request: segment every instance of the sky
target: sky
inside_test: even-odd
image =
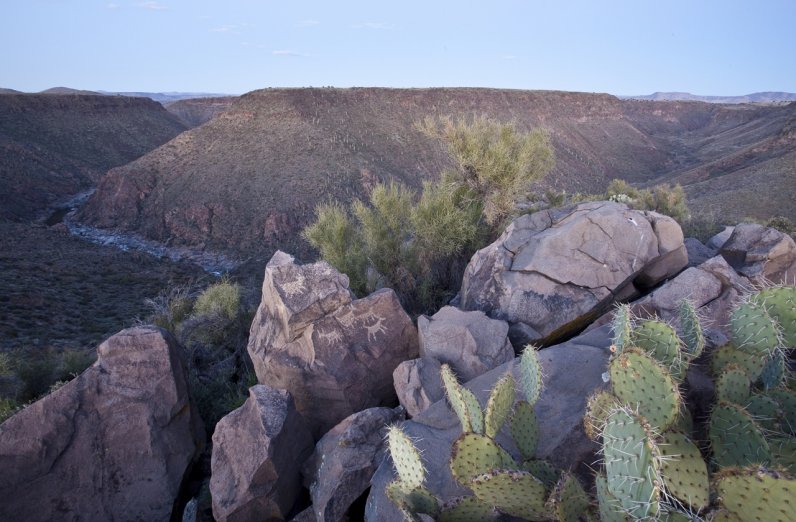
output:
[[[0,0],[0,86],[33,93],[56,85],[89,90],[163,92],[172,91],[239,94],[260,88],[320,86],[445,87],[482,87],[559,90],[634,95],[666,90],[706,95],[739,95],[762,91],[796,92],[796,0],[758,0],[754,2],[699,0],[632,1],[434,0],[369,1],[173,0]]]

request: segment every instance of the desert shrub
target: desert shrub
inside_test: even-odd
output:
[[[447,173],[447,178],[470,191],[475,199],[481,203],[484,219],[491,227],[500,228],[515,209],[517,195],[527,193],[533,184],[547,175],[554,165],[554,157],[548,134],[540,128],[524,133],[513,123],[503,123],[482,116],[469,119],[442,118],[438,120],[428,118],[418,125],[429,136],[439,139],[444,144],[458,168]]]
[[[25,403],[34,400],[47,393],[53,383],[57,381],[56,373],[58,362],[56,357],[52,350],[48,349],[43,349],[39,350],[35,350],[29,355],[23,358],[17,363],[16,374],[21,381],[22,385],[18,398],[19,401]]]
[[[614,179],[609,184],[606,190],[605,196],[607,200],[623,203],[637,210],[651,210],[671,217],[680,223],[686,223],[690,218],[690,213],[687,205],[685,192],[679,184],[673,186],[661,184],[649,189],[637,189],[621,179]]]
[[[782,216],[774,216],[769,219],[765,222],[765,226],[773,228],[788,235],[792,237],[796,237],[796,228],[791,220],[786,217]]]
[[[173,286],[161,291],[156,297],[145,299],[145,305],[152,311],[148,321],[150,323],[173,332],[177,329],[178,325],[190,315],[194,305],[194,300],[188,286]]]
[[[4,422],[8,418],[10,417],[18,411],[20,407],[16,400],[12,399],[13,398],[0,397],[0,423]]]
[[[200,315],[218,315],[229,320],[234,319],[240,311],[241,293],[240,285],[231,282],[227,280],[223,280],[206,288],[197,298],[193,307],[193,316]]]
[[[56,380],[61,381],[67,381],[82,373],[87,368],[93,364],[96,360],[96,349],[70,349],[63,352],[60,357],[60,364],[56,374]]]

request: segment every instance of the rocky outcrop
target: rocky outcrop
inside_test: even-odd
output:
[[[67,520],[101,521],[114,520],[167,520],[171,517],[183,477],[202,445],[203,428],[189,401],[184,367],[176,341],[164,331],[154,327],[138,327],[122,331],[99,345],[97,362],[76,378],[23,410],[0,425],[0,519],[34,521]]]
[[[717,249],[713,249],[707,246],[697,239],[689,237],[684,240],[684,244],[686,248],[688,256],[688,266],[691,267],[700,265],[717,254]]]
[[[609,202],[590,202],[567,208],[541,211],[515,219],[498,240],[474,254],[465,272],[461,292],[462,309],[482,310],[492,317],[509,321],[517,334],[515,343],[531,342],[549,344],[561,338],[575,333],[608,309],[615,300],[626,299],[638,294],[638,288],[647,288],[666,278],[676,274],[687,265],[687,255],[680,226],[670,218],[656,213],[631,210],[622,204]]]
[[[762,284],[768,282],[776,284],[783,283],[793,284],[796,279],[796,244],[791,237],[775,229],[756,224],[740,224],[734,228],[729,238],[720,249],[720,253],[735,270],[757,284]]]
[[[544,382],[541,398],[535,407],[540,433],[536,457],[550,460],[555,466],[565,469],[574,468],[576,472],[585,476],[590,475],[589,466],[596,458],[594,453],[598,446],[583,433],[583,418],[587,399],[594,390],[604,385],[602,378],[609,357],[610,333],[607,326],[562,344],[542,350],[538,354],[542,365]],[[412,439],[421,453],[427,471],[425,486],[444,501],[466,493],[451,477],[449,462],[452,444],[461,432],[459,421],[444,399],[410,421],[403,422],[403,429]],[[366,521],[403,521],[402,516],[384,493],[385,485],[394,478],[393,462],[388,457],[374,476],[366,510]],[[472,391],[483,405],[496,381],[509,369],[517,373],[513,360],[467,383],[466,387]],[[518,458],[518,452],[504,430],[496,439]]]
[[[393,384],[400,403],[405,409],[409,416],[414,417],[444,397],[444,389],[440,375],[441,365],[439,361],[433,358],[425,357],[402,362],[395,370],[393,374]]]
[[[310,489],[313,511],[318,522],[337,522],[346,519],[346,514],[351,504],[369,488],[372,476],[385,457],[385,446],[386,430],[389,425],[404,419],[404,411],[400,408],[371,408],[348,417],[323,436],[316,446],[313,456],[304,466],[305,485]]]
[[[394,405],[396,400],[392,384],[392,372],[402,361],[417,357],[417,331],[392,290],[380,290],[362,299],[354,300],[348,288],[348,278],[324,262],[302,265],[295,264],[293,257],[278,251],[266,266],[261,303],[251,327],[248,349],[260,383],[290,391],[296,404],[317,438],[349,415],[370,407]]]
[[[214,518],[220,521],[240,522],[284,520],[290,511],[301,489],[300,469],[303,462],[312,454],[313,440],[305,421],[297,411],[289,392],[257,384],[249,390],[249,397],[243,405],[220,420],[213,435],[212,471],[210,486]]]
[[[480,311],[465,312],[451,306],[445,306],[430,318],[424,315],[418,318],[419,351],[421,357],[431,357],[449,365],[462,381],[468,381],[514,358],[514,351],[508,337],[509,325],[504,321],[491,319]]]

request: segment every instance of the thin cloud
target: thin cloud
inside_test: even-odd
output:
[[[376,22],[370,21],[350,26],[355,29],[385,30],[393,29],[393,26],[389,24],[381,22]]]
[[[307,19],[300,21],[295,25],[298,27],[312,27],[320,25],[320,21],[313,19]]]
[[[140,2],[136,4],[139,7],[152,10],[164,10],[168,9],[168,7],[156,1],[146,1],[144,2]]]
[[[275,56],[298,57],[309,57],[310,55],[302,53],[287,49],[281,49],[279,50],[271,50],[271,54]]]

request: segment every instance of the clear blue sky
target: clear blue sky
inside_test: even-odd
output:
[[[388,86],[392,87],[469,86],[641,94],[657,91],[687,91],[697,94],[730,95],[764,91],[796,91],[796,0],[740,2],[730,0],[650,1],[528,1],[514,0],[466,1],[387,1],[150,0],[1,0],[0,5],[0,86],[32,92],[55,86],[117,91],[192,91],[238,93],[271,86]]]

